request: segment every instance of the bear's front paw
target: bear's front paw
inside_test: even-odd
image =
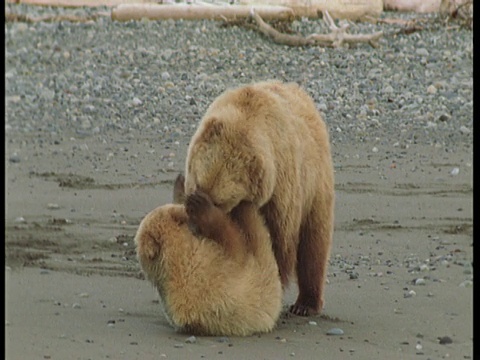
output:
[[[200,228],[206,225],[212,221],[212,215],[217,209],[207,194],[198,190],[187,197],[185,204],[185,208],[191,222]]]

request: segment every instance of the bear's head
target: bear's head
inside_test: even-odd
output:
[[[242,201],[254,202],[259,207],[268,201],[273,190],[274,171],[269,170],[272,166],[264,151],[266,146],[259,147],[251,133],[246,129],[235,126],[233,122],[213,117],[204,120],[197,132],[193,137],[188,150],[186,169],[185,192],[188,195],[199,189],[207,193],[215,204],[228,213]]]
[[[136,234],[134,241],[137,248],[137,255],[140,260],[143,259],[149,261],[153,260],[159,256],[166,241],[173,241],[169,239],[175,239],[189,232],[188,227],[188,217],[183,205],[171,204],[166,204],[155,209],[145,216],[141,222]]]

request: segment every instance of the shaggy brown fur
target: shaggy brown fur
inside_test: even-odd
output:
[[[210,105],[190,143],[187,156],[185,190],[188,195],[199,189],[208,194],[214,203],[227,212],[233,211],[232,218],[236,219],[235,209],[243,201],[253,202],[264,216],[269,229],[283,286],[288,285],[289,277],[296,269],[299,291],[297,300],[290,310],[294,314],[309,315],[318,313],[323,307],[327,267],[332,240],[334,217],[334,183],[333,168],[327,129],[311,98],[297,84],[285,84],[278,82],[263,82],[227,91],[221,95]]]
[[[270,243],[268,232],[262,218],[251,204],[243,203],[238,206],[237,216],[240,224],[235,223],[221,210],[213,204],[208,196],[199,191],[185,198],[183,191],[184,178],[179,176],[175,184],[174,202],[185,200],[185,206],[180,204],[170,204],[159,207],[151,212],[142,220],[135,238],[137,253],[141,266],[147,277],[158,290],[167,319],[179,331],[199,335],[247,336],[255,333],[271,331],[275,325],[281,310],[282,289],[277,267]],[[195,227],[196,236],[189,228]]]

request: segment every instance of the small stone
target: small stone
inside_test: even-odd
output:
[[[437,93],[437,89],[434,85],[430,85],[429,87],[428,85],[427,92],[430,94],[435,94]]]
[[[438,121],[444,122],[449,120],[451,119],[451,115],[446,113],[441,114],[438,118]]]
[[[161,75],[162,80],[168,80],[170,79],[170,75],[169,73],[165,71],[165,73],[164,71]]]
[[[17,154],[13,154],[13,155],[9,157],[9,162],[14,163],[18,163],[22,160],[21,159]]]
[[[473,287],[473,281],[471,280],[466,280],[459,284],[460,287],[463,287],[468,288]]]
[[[454,176],[458,175],[460,170],[458,167],[454,167],[450,172],[451,175]]]
[[[308,324],[314,326],[318,325],[317,324],[317,322],[315,321],[309,321]]]
[[[394,90],[392,86],[389,85],[387,86],[384,88],[383,88],[382,92],[385,94],[390,94],[394,92]]]
[[[78,303],[74,303],[72,306],[73,309],[80,309],[81,307],[82,306]]]
[[[84,298],[85,298],[89,297],[89,293],[83,292],[85,293],[81,293],[80,292],[79,297]]]
[[[427,49],[423,48],[419,48],[416,50],[416,54],[422,56],[429,56],[429,53]]]
[[[426,282],[424,278],[417,278],[414,283],[417,286],[421,286],[426,284]]]
[[[134,106],[138,106],[142,104],[143,102],[139,99],[136,97],[134,99],[133,97],[132,103]]]
[[[182,344],[174,344],[174,347],[177,348],[182,348],[185,346]]]
[[[195,336],[192,336],[188,337],[185,341],[185,343],[193,344],[196,343],[196,339],[197,340]]]
[[[326,334],[329,335],[343,335],[344,333],[344,331],[342,329],[338,328],[332,328],[328,330]]]
[[[14,222],[19,223],[25,223],[26,221],[24,217],[20,216],[20,217],[15,218]]]
[[[428,271],[430,270],[429,266],[425,264],[421,264],[419,267],[419,271],[424,272]]]
[[[444,345],[453,343],[453,340],[448,336],[442,336],[444,337],[439,337],[438,340],[439,340],[439,344],[440,344]]]
[[[48,203],[47,205],[47,209],[52,210],[56,210],[60,208],[61,207],[57,204],[53,203]]]
[[[411,290],[405,293],[404,294],[404,298],[410,298],[416,296],[416,292],[413,290]]]
[[[462,125],[460,128],[460,132],[466,135],[470,134],[471,132],[471,130],[465,126]]]
[[[219,337],[217,340],[217,342],[224,343],[229,343],[230,341],[231,340],[227,337]]]

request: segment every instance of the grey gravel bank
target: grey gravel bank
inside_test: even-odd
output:
[[[324,114],[335,144],[375,142],[391,147],[401,148],[413,143],[443,147],[448,152],[471,147],[473,116],[473,34],[471,30],[454,25],[448,27],[431,15],[423,30],[410,34],[398,34],[399,25],[353,23],[351,33],[368,33],[383,30],[385,35],[377,49],[363,43],[350,48],[330,49],[315,47],[297,48],[278,45],[254,31],[239,27],[221,27],[217,21],[146,21],[119,23],[105,17],[86,23],[5,23],[6,59],[6,137],[15,138],[15,134],[29,133],[47,137],[94,136],[120,131],[131,134],[158,134],[160,141],[175,141],[175,137],[192,135],[196,125],[209,103],[228,87],[268,79],[277,79],[297,82],[306,88]],[[8,4],[10,11],[34,16],[57,13],[89,14],[98,10],[86,9],[71,10]],[[294,21],[293,29],[303,34],[329,32],[321,20]],[[385,13],[383,17],[415,18],[416,14]]]

